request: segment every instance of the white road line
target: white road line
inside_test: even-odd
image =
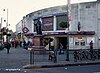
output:
[[[5,69],[5,71],[20,71],[20,69]]]
[[[96,73],[100,73],[100,72],[93,72]]]

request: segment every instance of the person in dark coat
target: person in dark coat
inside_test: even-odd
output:
[[[79,21],[78,23],[78,31],[80,31],[81,27],[81,25]]]
[[[7,53],[8,55],[11,47],[11,44],[8,42],[5,43],[5,48],[7,49]]]
[[[91,40],[90,44],[89,42],[90,48],[90,54],[92,60],[93,58],[93,41]]]
[[[90,44],[89,42],[90,48],[90,50],[93,51],[93,41],[91,40]]]
[[[22,41],[20,41],[20,47],[22,47]]]

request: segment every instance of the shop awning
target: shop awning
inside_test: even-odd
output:
[[[66,33],[69,35],[94,35],[95,33],[95,31],[70,31]]]
[[[61,35],[65,36],[64,35],[66,36],[71,35],[95,35],[95,31],[82,31],[78,32],[80,31],[75,31],[63,32],[59,32],[55,31],[57,32],[42,32],[42,35],[45,36],[60,36],[58,35],[63,36]],[[29,33],[25,34],[25,36],[34,36],[38,34],[35,33]]]
[[[93,31],[79,31],[81,32],[75,31],[71,31],[67,32],[46,32],[42,34],[45,35],[94,35],[96,33]]]
[[[29,33],[25,34],[25,36],[34,36],[34,34],[32,33]]]

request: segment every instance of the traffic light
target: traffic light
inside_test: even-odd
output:
[[[7,34],[7,36],[11,36],[11,34]]]
[[[46,39],[49,41],[47,42],[52,42],[54,40],[51,38]]]
[[[19,37],[21,37],[21,32],[16,35]]]
[[[3,35],[7,35],[7,32],[3,32]]]
[[[45,44],[48,44],[54,40],[51,38],[44,38],[46,39]]]

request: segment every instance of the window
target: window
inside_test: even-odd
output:
[[[81,46],[85,46],[85,41],[81,41]]]
[[[86,8],[90,8],[89,4],[88,6],[87,4]]]
[[[79,41],[76,41],[75,44],[75,46],[79,46]]]
[[[45,31],[53,31],[53,24],[54,20],[53,22],[53,17],[44,17],[46,18],[42,18],[42,30]]]
[[[57,16],[57,27],[56,25],[57,30],[64,30],[66,29],[61,27],[58,25],[62,22],[66,22],[67,18],[67,16],[65,15],[63,16]]]

